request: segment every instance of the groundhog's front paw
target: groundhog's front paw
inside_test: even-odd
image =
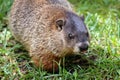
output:
[[[36,66],[38,67],[42,67],[44,71],[45,70],[49,72],[57,72],[58,70],[58,66],[60,59],[61,58],[57,57],[51,53],[46,53],[48,54],[41,54],[37,56],[33,56],[32,59]]]

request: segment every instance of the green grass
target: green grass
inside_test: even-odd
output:
[[[84,58],[88,60],[89,64],[88,64],[83,61],[80,62],[82,63],[68,65],[69,68],[61,68],[60,66],[60,72],[57,74],[53,74],[45,72],[40,69],[35,67],[31,62],[27,52],[24,50],[21,44],[15,41],[8,28],[7,27],[7,14],[9,11],[13,0],[0,0],[0,80],[17,80],[15,79],[22,80],[71,80],[120,80],[120,0],[70,0],[73,4],[78,15],[83,14],[84,14],[85,18],[85,21],[90,31],[91,37],[91,42],[89,50],[87,55],[83,56]],[[89,59],[91,55],[95,55],[97,56],[95,61],[91,60],[93,59]]]

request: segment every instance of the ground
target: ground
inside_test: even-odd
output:
[[[89,29],[91,36],[91,40],[90,47],[86,55],[76,57],[77,60],[74,60],[74,58],[64,58],[65,62],[66,61],[66,65],[58,68],[60,69],[59,73],[48,73],[39,68],[36,68],[32,63],[29,56],[27,51],[25,51],[22,45],[16,41],[15,40],[11,34],[11,33],[8,28],[8,21],[7,14],[9,14],[9,11],[11,7],[13,0],[0,0],[0,79],[3,80],[31,80],[29,79],[36,80],[120,80],[120,11],[120,0],[70,0],[77,14],[86,16],[85,17],[85,22],[87,26]],[[73,60],[72,62],[68,61],[69,59]]]

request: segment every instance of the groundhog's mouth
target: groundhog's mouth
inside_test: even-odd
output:
[[[83,51],[79,52],[83,54],[87,53],[87,50],[85,50]]]
[[[72,52],[79,54],[84,54],[88,52],[88,49],[82,50],[81,50],[78,48],[74,48],[74,51]]]

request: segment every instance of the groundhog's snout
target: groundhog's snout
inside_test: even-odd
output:
[[[84,52],[82,51],[87,51],[88,50],[88,46],[90,46],[86,43],[81,43],[81,45],[79,47],[79,51]]]
[[[82,52],[86,52],[87,51],[89,46],[89,42],[87,41],[83,42],[76,43],[76,44],[74,48],[74,52],[78,52],[76,53]]]

